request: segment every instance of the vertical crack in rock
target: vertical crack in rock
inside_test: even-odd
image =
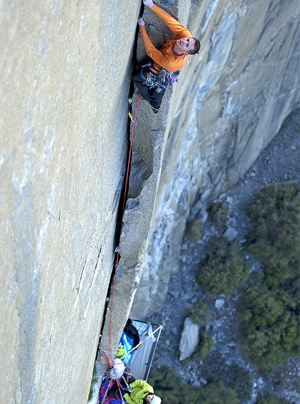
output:
[[[86,266],[88,259],[89,258],[87,258],[84,263],[83,268],[82,268],[79,280],[78,285],[76,289],[77,290],[77,294],[79,294],[80,290],[80,286],[82,281],[84,271],[85,271]]]
[[[148,235],[152,218],[161,170],[162,158],[164,150],[165,138],[169,127],[171,90],[165,96],[159,114],[155,115],[146,101],[140,99],[136,119],[132,150],[132,158],[130,171],[128,197],[123,218],[122,232],[120,236],[120,260],[118,264],[113,296],[113,309],[106,312],[101,342],[103,349],[114,357],[120,336],[130,313],[136,291],[140,281],[147,245]],[[144,56],[141,44],[138,48],[138,59],[143,60]],[[137,92],[133,97],[133,109],[137,107]],[[166,27],[159,24],[159,32],[166,32]],[[156,18],[148,12],[144,19]],[[110,333],[111,326],[114,331]],[[108,296],[111,300],[112,293]],[[110,300],[108,307],[112,304]]]

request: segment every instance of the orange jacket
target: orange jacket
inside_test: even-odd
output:
[[[174,52],[173,48],[177,39],[184,38],[188,38],[193,37],[189,31],[167,12],[156,5],[154,5],[151,9],[155,14],[165,22],[168,27],[172,30],[175,35],[174,39],[166,41],[166,42],[159,50],[155,48],[148,36],[146,31],[145,26],[140,25],[139,29],[144,46],[147,54],[154,62],[154,66],[157,71],[162,67],[170,72],[174,72],[182,68],[186,62],[189,55],[179,55]]]

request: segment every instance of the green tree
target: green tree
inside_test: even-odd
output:
[[[195,404],[220,404],[239,404],[236,392],[232,389],[225,387],[223,383],[211,383],[201,388],[195,388],[188,384],[183,383],[181,379],[177,376],[167,367],[163,367],[159,369],[152,369],[150,375],[149,382],[154,388],[156,394],[161,397],[164,404],[180,404],[184,403]]]
[[[184,237],[185,237],[192,241],[196,241],[200,239],[201,237],[201,223],[200,221],[196,219],[196,220],[189,221],[186,223],[186,227],[184,233]]]
[[[163,367],[159,369],[152,368],[150,373],[149,382],[154,388],[156,394],[161,397],[164,404],[181,404],[184,400],[185,397],[189,399],[190,404],[195,404],[199,402],[200,393],[200,389],[197,389],[187,384],[183,383],[181,379],[173,373],[171,369],[167,367]]]
[[[208,306],[204,301],[200,300],[198,300],[193,306],[188,316],[192,321],[195,324],[201,325],[205,325],[206,324],[210,317],[210,312]]]
[[[251,223],[248,234],[248,249],[262,264],[264,268],[264,282],[270,288],[276,289],[281,284],[295,296],[299,294],[300,288],[299,274],[300,260],[299,248],[300,244],[300,196],[299,187],[295,186],[286,186],[272,185],[261,190],[256,197],[252,205],[245,208],[245,210],[250,219]]]
[[[232,389],[227,387],[221,382],[215,383],[210,383],[201,389],[200,400],[201,404],[238,404],[239,402],[236,392]]]
[[[210,205],[210,206],[207,211],[210,219],[214,224],[219,231],[223,233],[225,231],[227,223],[228,211],[228,207],[225,203],[221,202],[215,202]]]
[[[290,402],[287,400],[283,398],[277,398],[271,395],[266,395],[268,396],[259,396],[255,404],[295,404],[294,402]]]
[[[213,345],[213,340],[212,338],[203,327],[200,331],[200,337],[199,344],[192,356],[192,360],[199,359],[203,359],[207,356],[208,356],[212,349]]]
[[[232,291],[238,285],[246,281],[249,273],[249,267],[246,262],[244,255],[240,249],[239,244],[235,241],[229,242],[223,237],[212,237],[207,248],[207,255],[200,263],[197,279],[203,289],[214,295],[226,294]]]
[[[264,188],[257,196],[253,204],[246,209],[251,221],[248,239],[249,250],[262,264],[262,273],[260,277],[253,278],[249,287],[244,289],[240,299],[239,310],[241,337],[240,342],[249,357],[263,370],[268,371],[282,363],[291,356],[298,356],[300,352],[300,340],[299,335],[300,311],[299,242],[299,223],[300,211],[299,188],[290,186],[275,186]]]
[[[281,290],[271,290],[264,286],[253,286],[244,292],[240,300],[239,311],[239,318],[241,326],[241,344],[243,348],[252,360],[263,370],[270,370],[292,356],[298,356],[300,352],[299,327],[299,308],[295,308],[295,303],[285,291]]]
[[[226,386],[236,391],[238,398],[243,402],[247,402],[250,398],[252,387],[252,383],[250,377],[250,373],[246,370],[234,363],[229,365],[223,358],[216,354],[210,361],[210,369],[208,374],[203,374],[204,379],[206,379],[209,383],[213,383],[222,382]]]

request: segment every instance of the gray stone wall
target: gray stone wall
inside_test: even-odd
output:
[[[127,148],[127,100],[129,91],[131,62],[139,3],[134,3],[131,8],[116,1],[34,1],[1,1],[0,15],[1,63],[0,113],[1,139],[0,161],[1,183],[0,201],[1,222],[0,235],[1,239],[0,352],[0,403],[86,403],[88,395],[107,290],[113,263],[115,225]]]
[[[47,0],[43,2],[2,2],[0,10],[1,64],[0,110],[1,218],[0,238],[1,242],[0,349],[1,360],[0,401],[7,403],[83,403],[87,400],[114,256],[116,219],[122,185],[128,141],[127,127],[128,97],[137,18],[141,1],[129,3],[115,0],[68,2]],[[299,104],[299,83],[297,74],[299,25],[296,0],[283,4],[279,1],[244,2],[189,1],[159,1],[203,41],[200,55],[192,57],[183,70],[175,90],[166,94],[160,113],[155,117],[145,100],[140,102],[135,133],[129,192],[121,238],[121,258],[117,274],[113,309],[105,322],[102,343],[112,356],[135,297],[133,314],[141,318],[162,306],[171,272],[176,269],[176,257],[186,219],[195,200],[201,196],[197,209],[239,178],[273,137],[287,114]],[[144,18],[158,45],[171,35],[148,10]],[[145,55],[139,42],[138,57],[141,62]]]

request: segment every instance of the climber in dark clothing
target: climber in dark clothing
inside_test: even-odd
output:
[[[157,113],[160,107],[166,89],[176,81],[180,70],[185,64],[188,59],[189,55],[193,55],[199,52],[200,48],[200,44],[199,40],[193,37],[189,31],[167,12],[156,5],[154,5],[152,0],[143,0],[144,5],[150,8],[158,17],[162,19],[175,35],[174,39],[167,41],[159,50],[155,48],[148,36],[145,27],[145,23],[141,17],[138,21],[140,34],[147,54],[152,60],[151,65],[143,66],[133,73],[132,79],[140,91],[141,97],[149,102],[154,112]]]

